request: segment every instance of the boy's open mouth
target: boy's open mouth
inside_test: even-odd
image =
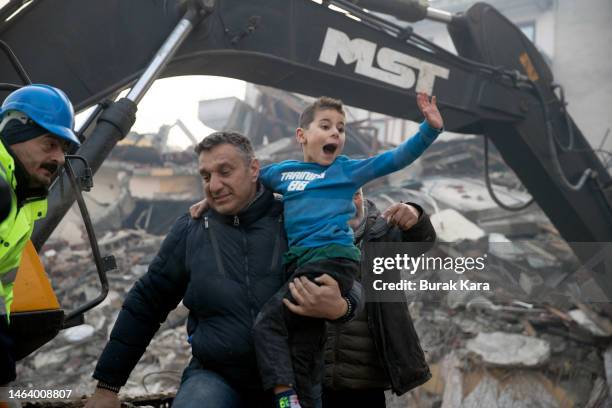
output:
[[[323,146],[323,151],[328,154],[334,154],[338,147],[338,145],[331,143]]]

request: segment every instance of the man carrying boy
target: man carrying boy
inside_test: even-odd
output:
[[[374,179],[401,169],[416,160],[435,139],[442,130],[443,122],[434,97],[430,100],[426,94],[417,94],[417,105],[425,117],[418,133],[394,149],[364,160],[353,160],[341,155],[345,141],[345,115],[340,101],[325,97],[320,98],[302,113],[296,135],[303,149],[304,161],[287,161],[265,167],[260,171],[260,180],[269,189],[283,194],[285,226],[290,248],[284,255],[287,272],[293,278],[303,276],[313,279],[325,273],[331,275],[338,283],[343,295],[350,288],[358,270],[361,252],[353,243],[353,234],[347,222],[356,214],[352,199],[354,194],[361,186]],[[254,338],[257,358],[264,389],[274,389],[278,407],[305,408],[315,407],[319,398],[317,385],[321,381],[323,348],[325,340],[325,321],[296,315],[281,306],[289,295],[288,283],[263,306],[254,326]]]

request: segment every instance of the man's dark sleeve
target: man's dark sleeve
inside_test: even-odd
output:
[[[364,306],[363,293],[363,287],[359,282],[355,280],[351,289],[346,295],[346,299],[350,304],[350,309],[346,315],[334,320],[330,323],[338,324],[342,324],[352,320],[356,316],[360,313]]]
[[[437,238],[435,230],[431,222],[429,217],[419,205],[409,202],[404,203],[414,207],[420,212],[420,216],[416,224],[409,229],[402,231],[402,242],[415,242],[428,243],[423,246],[423,252],[425,252],[432,248]]]
[[[0,174],[0,223],[4,221],[8,216],[10,214],[12,197],[11,197],[10,186]]]
[[[157,255],[149,267],[147,273],[136,282],[128,294],[110,335],[110,339],[103,351],[99,359],[93,375],[95,379],[111,385],[123,386],[154,335],[166,318],[169,312],[175,308],[184,296],[188,281],[188,276],[185,266],[186,242],[187,228],[190,219],[189,215],[184,215],[176,221],[163,243]]]

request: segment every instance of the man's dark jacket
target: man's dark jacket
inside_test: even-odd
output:
[[[160,325],[181,300],[189,310],[187,329],[195,358],[206,368],[214,370],[239,387],[260,388],[251,334],[254,319],[265,302],[280,288],[284,281],[281,255],[286,249],[282,220],[282,205],[269,191],[265,190],[245,211],[235,216],[224,216],[209,210],[201,219],[193,220],[186,214],[176,221],[163,243],[159,252],[144,276],[138,280],[128,294],[111,334],[94,372],[94,378],[112,385],[124,385],[133,369]]]
[[[423,351],[405,302],[368,302],[365,306],[365,310],[352,321],[343,325],[328,325],[329,330],[326,345],[324,387],[335,390],[356,389],[385,389],[390,387],[396,394],[400,395],[428,381],[431,376]],[[421,208],[411,203],[420,210],[421,215],[417,223],[410,229],[403,231],[396,227],[390,227],[382,217],[372,202],[368,200],[366,226],[360,242],[419,242],[419,252],[424,252],[432,247],[436,238],[435,231],[428,217]]]

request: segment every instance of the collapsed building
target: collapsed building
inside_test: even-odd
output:
[[[587,270],[580,270],[570,247],[535,203],[518,213],[502,210],[491,196],[484,175],[487,171],[497,199],[514,207],[530,199],[492,146],[486,169],[482,138],[456,135],[440,139],[416,163],[405,170],[365,187],[366,196],[374,201],[380,209],[400,200],[418,203],[430,214],[440,241],[431,254],[454,257],[487,253],[491,266],[480,273],[496,285],[489,291],[423,291],[410,298],[410,310],[434,377],[424,385],[399,398],[388,394],[388,407],[603,407],[612,387],[612,322],[608,318],[612,313],[609,303]],[[87,198],[103,252],[115,254],[119,268],[109,275],[111,292],[104,302],[86,315],[86,324],[69,329],[26,359],[19,365],[18,385],[54,386],[58,384],[73,387],[76,396],[88,394],[94,389],[93,369],[129,288],[146,270],[171,224],[203,195],[193,150],[170,151],[166,148],[169,126],[152,135],[131,134],[113,152],[95,178],[95,187]],[[200,102],[200,119],[215,129],[239,130],[250,138],[262,163],[301,158],[300,150],[293,137],[299,114],[310,99],[261,86],[249,86],[245,102],[234,98]],[[183,369],[191,357],[185,329],[186,309],[181,305],[171,314],[154,339],[121,393],[130,397],[175,392]],[[84,241],[65,242],[66,237],[83,235],[66,232],[80,229],[75,217],[68,216],[40,253],[65,310],[95,295],[97,288],[95,272]],[[358,159],[392,147],[416,130],[417,124],[349,108],[345,154]],[[445,283],[451,278],[440,271],[426,271],[428,281]]]

